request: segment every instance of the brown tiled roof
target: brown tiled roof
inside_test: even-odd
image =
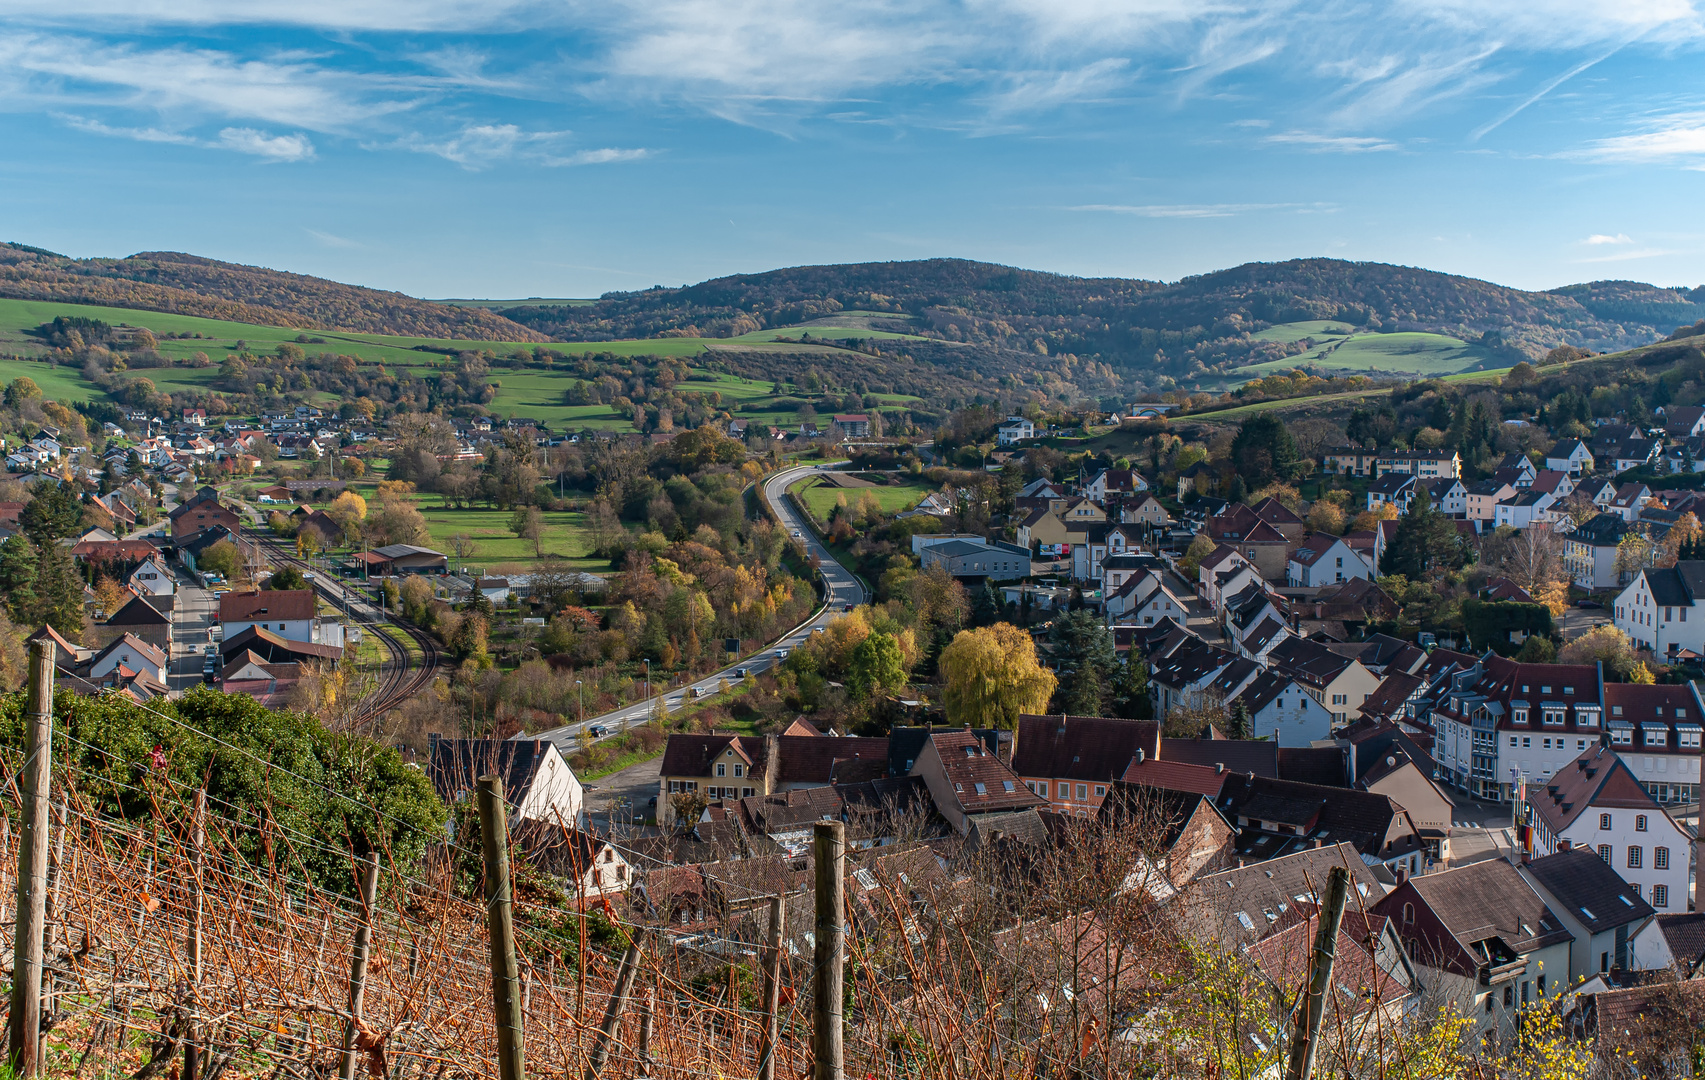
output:
[[[1379,859],[1393,858],[1420,849],[1420,836],[1400,806],[1383,794],[1254,776],[1228,780],[1216,804],[1229,819],[1244,818],[1299,830],[1297,837],[1304,842],[1317,838],[1353,844],[1363,855]]]
[[[1255,942],[1282,927],[1281,919],[1296,905],[1317,906],[1332,866],[1343,866],[1349,871],[1352,883],[1350,910],[1373,904],[1383,895],[1383,887],[1350,844],[1329,844],[1200,878],[1192,892],[1188,909],[1202,936],[1228,947]]]
[[[1108,783],[1118,776],[1140,749],[1150,758],[1159,754],[1159,722],[1083,716],[1024,714],[1019,717],[1012,757],[1012,771],[1021,776],[1090,781]]]
[[[1560,835],[1579,817],[1590,809],[1624,808],[1648,810],[1656,815],[1665,813],[1618,755],[1608,747],[1597,744],[1558,770],[1543,787],[1537,784],[1530,785],[1529,801],[1554,834]]]
[[[1140,761],[1132,760],[1119,779],[1120,783],[1163,790],[1200,794],[1212,798],[1218,797],[1228,773],[1209,766],[1152,758]]]
[[[115,612],[110,614],[104,625],[113,626],[154,626],[169,625],[171,619],[151,603],[144,597],[133,592],[130,600],[126,602]]]
[[[1274,526],[1285,525],[1303,525],[1303,519],[1275,498],[1270,496],[1252,505],[1250,510],[1264,521]]]
[[[1705,912],[1696,912],[1681,914],[1660,914],[1657,918],[1658,924],[1668,946],[1677,963],[1683,978],[1691,978],[1695,970],[1705,958]]]
[[[1348,913],[1337,934],[1331,979],[1341,993],[1331,997],[1333,1015],[1354,1017],[1409,997],[1407,990],[1376,963],[1373,949]],[[1249,947],[1248,958],[1287,999],[1308,981],[1312,966],[1315,938],[1320,928],[1317,913],[1299,917],[1294,923]]]
[[[829,783],[838,762],[878,760],[886,764],[888,756],[888,739],[882,738],[803,736],[782,736],[777,739],[779,759],[777,783]]]
[[[1243,740],[1163,738],[1160,747],[1160,760],[1203,766],[1210,768],[1223,765],[1228,772],[1252,774],[1274,778],[1278,777],[1277,743],[1269,740]]]
[[[1655,914],[1655,910],[1602,859],[1594,852],[1585,848],[1575,848],[1532,861],[1525,870],[1574,919],[1585,925],[1590,933],[1595,934],[1646,919]]]
[[[932,735],[931,740],[941,761],[943,772],[961,809],[970,814],[1001,810],[1021,810],[1042,805],[1046,802],[1033,794],[1003,762],[969,731],[961,730]]]
[[[1540,897],[1508,862],[1495,858],[1446,871],[1409,878],[1406,884],[1375,905],[1376,912],[1395,919],[1402,933],[1401,906],[1411,893],[1424,902],[1454,940],[1457,949],[1449,950],[1433,945],[1433,963],[1472,978],[1486,958],[1475,950],[1475,944],[1496,937],[1519,954],[1570,939],[1570,933]]]
[[[1705,1025],[1705,984],[1696,979],[1683,982],[1667,982],[1603,992],[1592,996],[1596,1032],[1600,1041],[1601,1052],[1611,1047],[1621,1048],[1640,1058],[1678,1032],[1692,1032]]]
[[[124,633],[96,655],[97,660],[120,648],[128,649],[151,662],[157,668],[165,667],[167,663],[167,656],[162,650],[129,633]]]
[[[1277,751],[1277,766],[1280,779],[1329,787],[1345,787],[1348,780],[1348,765],[1346,752],[1338,746],[1312,747],[1288,747],[1280,746]]]
[[[661,776],[709,776],[714,759],[721,755],[731,742],[737,742],[742,753],[756,767],[760,766],[764,758],[764,738],[754,736],[738,736],[730,734],[713,734],[705,735],[676,733],[668,737],[660,768]]]
[[[319,659],[340,659],[344,651],[339,647],[286,639],[257,625],[251,625],[233,636],[225,639],[220,644],[221,655],[228,656],[243,649],[252,649],[276,662],[281,654],[293,657],[309,657]]]
[[[225,593],[221,595],[219,616],[220,622],[286,622],[313,619],[316,608],[314,590],[298,590],[263,590]]]
[[[1385,676],[1376,690],[1361,705],[1362,718],[1375,717],[1386,718],[1398,715],[1411,695],[1426,682],[1420,677],[1399,672],[1394,672]]]

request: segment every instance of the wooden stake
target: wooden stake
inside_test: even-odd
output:
[[[816,919],[814,961],[814,1061],[813,1080],[843,1080],[843,970],[845,909],[844,876],[845,825],[839,821],[819,821],[814,829],[815,893]]]
[[[648,990],[640,1005],[638,1052],[639,1064],[642,1069],[649,1071],[651,1064],[650,1046],[653,1032],[655,1005],[654,991]]]
[[[43,640],[31,643],[28,695],[29,710],[25,767],[20,771],[23,820],[20,843],[14,949],[14,979],[10,1003],[8,1060],[18,1076],[36,1076],[41,1072],[39,1045],[50,821],[52,711],[55,647],[51,641]]]
[[[1309,1080],[1312,1071],[1325,1004],[1335,958],[1335,945],[1349,891],[1349,872],[1345,866],[1333,866],[1330,871],[1314,947],[1311,978],[1304,1009],[1298,1013],[1296,1034],[1291,1045],[1286,1080]]]
[[[196,794],[192,840],[193,854],[193,878],[190,885],[187,951],[192,996],[199,989],[202,975],[203,929],[204,907],[203,888],[205,849],[206,789],[202,788]],[[183,1080],[199,1080],[201,1073],[201,1060],[198,1029],[192,1024],[186,1034],[184,1046]]]
[[[775,1080],[776,1066],[775,1058],[779,1031],[780,964],[783,936],[784,904],[781,895],[770,897],[769,912],[768,942],[763,958],[763,983],[762,987],[764,1019],[760,1042],[757,1080]]]
[[[362,918],[356,929],[352,949],[348,999],[348,1009],[351,1019],[345,1024],[340,1071],[340,1080],[354,1080],[357,1057],[355,1046],[358,1021],[362,1018],[374,913],[376,907],[379,867],[378,852],[371,852],[366,859],[362,883]]]
[[[627,1004],[638,967],[641,951],[640,941],[637,934],[631,940],[623,956],[614,987],[606,1009],[605,1015],[595,1040],[584,1076],[586,1080],[596,1080],[607,1059],[609,1048]]]
[[[492,987],[499,1060],[500,1080],[524,1080],[523,1017],[519,992],[519,977],[512,917],[512,897],[509,862],[509,842],[502,779],[494,774],[480,777],[477,782],[485,872],[485,899],[488,910]]]

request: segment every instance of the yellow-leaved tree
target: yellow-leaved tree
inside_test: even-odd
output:
[[[968,724],[981,727],[1014,728],[1019,714],[1043,712],[1057,685],[1056,677],[1038,664],[1033,640],[1026,631],[1005,622],[991,626],[960,632],[942,653],[939,664],[945,680],[945,707],[948,724]]]

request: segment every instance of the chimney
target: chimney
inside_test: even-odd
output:
[[[1399,886],[1405,883],[1408,871],[1406,865],[1401,865],[1397,868],[1396,875],[1396,881]]]
[[[1216,775],[1220,775],[1226,773],[1226,765],[1222,762],[1217,762],[1215,765],[1215,771]]]
[[[1144,762],[1146,758],[1145,752],[1142,748],[1138,748],[1135,754],[1135,763],[1140,764]]]

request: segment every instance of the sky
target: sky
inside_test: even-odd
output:
[[[1705,0],[909,0],[244,0],[0,0],[0,237],[82,257],[171,249],[438,298],[580,297],[811,263],[963,257],[1071,274],[1173,280],[1247,262],[1321,256],[1417,265],[1534,290],[1612,277],[1694,287],[1705,281]]]

